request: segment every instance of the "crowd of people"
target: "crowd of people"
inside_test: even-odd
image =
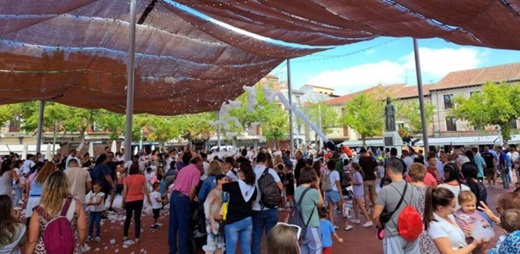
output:
[[[336,230],[352,231],[357,225],[364,228],[376,227],[386,253],[520,253],[518,243],[520,235],[520,187],[517,182],[515,191],[509,191],[514,172],[518,180],[520,156],[514,148],[462,148],[446,153],[442,151],[423,154],[410,148],[401,151],[400,157],[396,148],[374,150],[362,148],[351,150],[347,147],[340,147],[338,151],[305,149],[292,152],[251,147],[235,151],[203,151],[187,146],[168,151],[164,149],[133,155],[132,160],[124,162],[122,152],[115,153],[108,147],[95,157],[72,150],[62,158],[59,154],[44,162],[39,155],[30,155],[23,161],[15,154],[1,157],[0,188],[0,253],[20,253],[19,246],[25,246],[26,253],[44,253],[47,248],[69,248],[73,254],[89,251],[88,241],[101,241],[101,220],[120,209],[114,205],[115,195],[121,195],[125,218],[121,239],[126,243],[141,243],[143,209],[149,206],[154,220],[149,229],[156,230],[162,226],[161,210],[168,208],[168,239],[169,253],[188,253],[191,239],[202,236],[206,238],[201,249],[207,253],[260,253],[264,250],[261,243],[266,237],[268,253],[332,253],[333,241],[343,242]],[[64,241],[59,245],[46,241],[44,236],[56,225],[49,223],[59,217],[71,225],[70,242]],[[501,226],[506,232],[496,246],[489,246],[489,239],[475,238],[472,233],[478,225],[487,228]],[[496,188],[499,175],[506,193],[501,196],[497,204],[498,217],[487,205],[487,188]],[[303,225],[288,224],[294,211],[299,211]],[[403,231],[407,225],[418,228],[420,232]],[[132,222],[134,236],[131,241],[129,235]],[[22,207],[25,223],[21,222]],[[194,222],[194,213],[200,216]]]

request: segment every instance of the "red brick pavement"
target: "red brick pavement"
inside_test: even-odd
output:
[[[102,241],[89,243],[91,249],[88,253],[150,253],[157,254],[168,253],[167,234],[167,224],[168,220],[166,215],[161,218],[164,226],[155,231],[149,230],[152,220],[150,215],[143,214],[143,218],[142,223],[143,231],[141,235],[142,242],[132,245],[127,248],[123,248],[122,235],[122,221],[115,221],[113,224],[110,220],[106,221],[102,227]],[[348,232],[341,228],[337,231],[340,237],[344,239],[344,243],[334,242],[333,253],[382,253],[382,241],[377,239],[375,235],[375,227],[364,228],[360,225],[355,225],[353,230]],[[492,189],[488,188],[488,201],[491,208],[494,209],[498,198],[500,194],[504,193],[504,189],[498,188]],[[501,228],[495,227],[496,234],[501,234]],[[132,223],[129,236],[132,238],[133,234],[133,225]],[[285,212],[280,212],[280,218],[284,217]],[[337,225],[344,225],[338,219]],[[263,243],[264,253],[266,253],[265,246]],[[110,243],[113,238],[115,243]],[[495,244],[496,239],[491,245]]]

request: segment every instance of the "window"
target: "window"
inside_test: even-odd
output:
[[[471,93],[470,91],[470,96],[473,96],[475,94],[480,94],[480,91],[472,91]]]
[[[349,135],[348,131],[348,127],[343,127],[343,135],[344,137],[348,137]]]
[[[446,120],[447,131],[457,131],[456,122],[456,118],[454,117],[447,117]]]
[[[445,109],[448,109],[453,107],[452,102],[452,100],[451,100],[453,96],[452,94],[448,94],[450,95],[445,95],[443,96],[444,100],[444,105]]]

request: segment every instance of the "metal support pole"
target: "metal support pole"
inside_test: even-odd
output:
[[[127,74],[127,97],[126,112],[125,145],[124,160],[127,161],[131,160],[132,150],[132,117],[133,111],[134,89],[134,78],[135,44],[136,18],[136,0],[130,0],[130,13],[129,36],[129,47],[128,51]]]
[[[323,130],[322,126],[322,122],[321,107],[321,103],[318,103],[318,113],[319,129],[322,130]],[[320,144],[319,150],[320,152],[322,148],[323,150],[324,144],[323,140],[320,135],[319,139],[320,138],[319,142],[320,141],[319,145]]]
[[[420,62],[419,51],[417,41],[414,37],[413,41],[415,61],[417,81],[419,101],[421,118],[423,137],[423,142],[424,146],[425,154],[427,154],[429,150],[428,135],[426,117],[425,113],[424,100],[422,83],[422,79]]]
[[[220,149],[221,143],[221,131],[220,114],[220,109],[217,113],[217,120],[218,124],[217,135],[217,148]]]
[[[293,122],[292,103],[292,90],[291,85],[292,87],[291,80],[291,76],[290,59],[287,59],[287,74],[288,94],[288,100],[291,107],[289,109],[289,117],[290,133],[289,131],[290,139],[290,147],[291,157],[295,156],[294,155],[294,143],[293,126]]]
[[[57,140],[57,134],[58,122],[59,121],[55,120],[54,127],[53,139],[52,154],[55,155],[56,153],[55,147]]]
[[[36,153],[40,153],[41,151],[42,132],[43,130],[43,120],[44,114],[45,102],[44,100],[40,100],[39,110],[38,121],[37,133],[36,142]]]

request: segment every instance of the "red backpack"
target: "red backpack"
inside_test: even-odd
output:
[[[422,217],[416,209],[412,205],[408,204],[401,212],[398,217],[397,226],[398,231],[401,236],[407,241],[414,241],[418,239],[423,230]],[[405,190],[403,193],[403,197],[405,193],[408,182],[405,186]],[[412,200],[413,198],[413,190],[412,192]]]
[[[41,231],[40,238],[41,236],[45,251],[49,254],[66,254],[73,253],[76,245],[74,232],[74,228],[71,222],[75,209],[75,203],[73,199],[69,197],[66,200],[61,212],[60,212],[59,216],[54,218],[50,217],[48,213],[44,211],[42,207],[38,206],[35,210],[38,214],[40,218],[42,218],[45,225]],[[69,213],[69,211],[73,212],[71,217]]]

